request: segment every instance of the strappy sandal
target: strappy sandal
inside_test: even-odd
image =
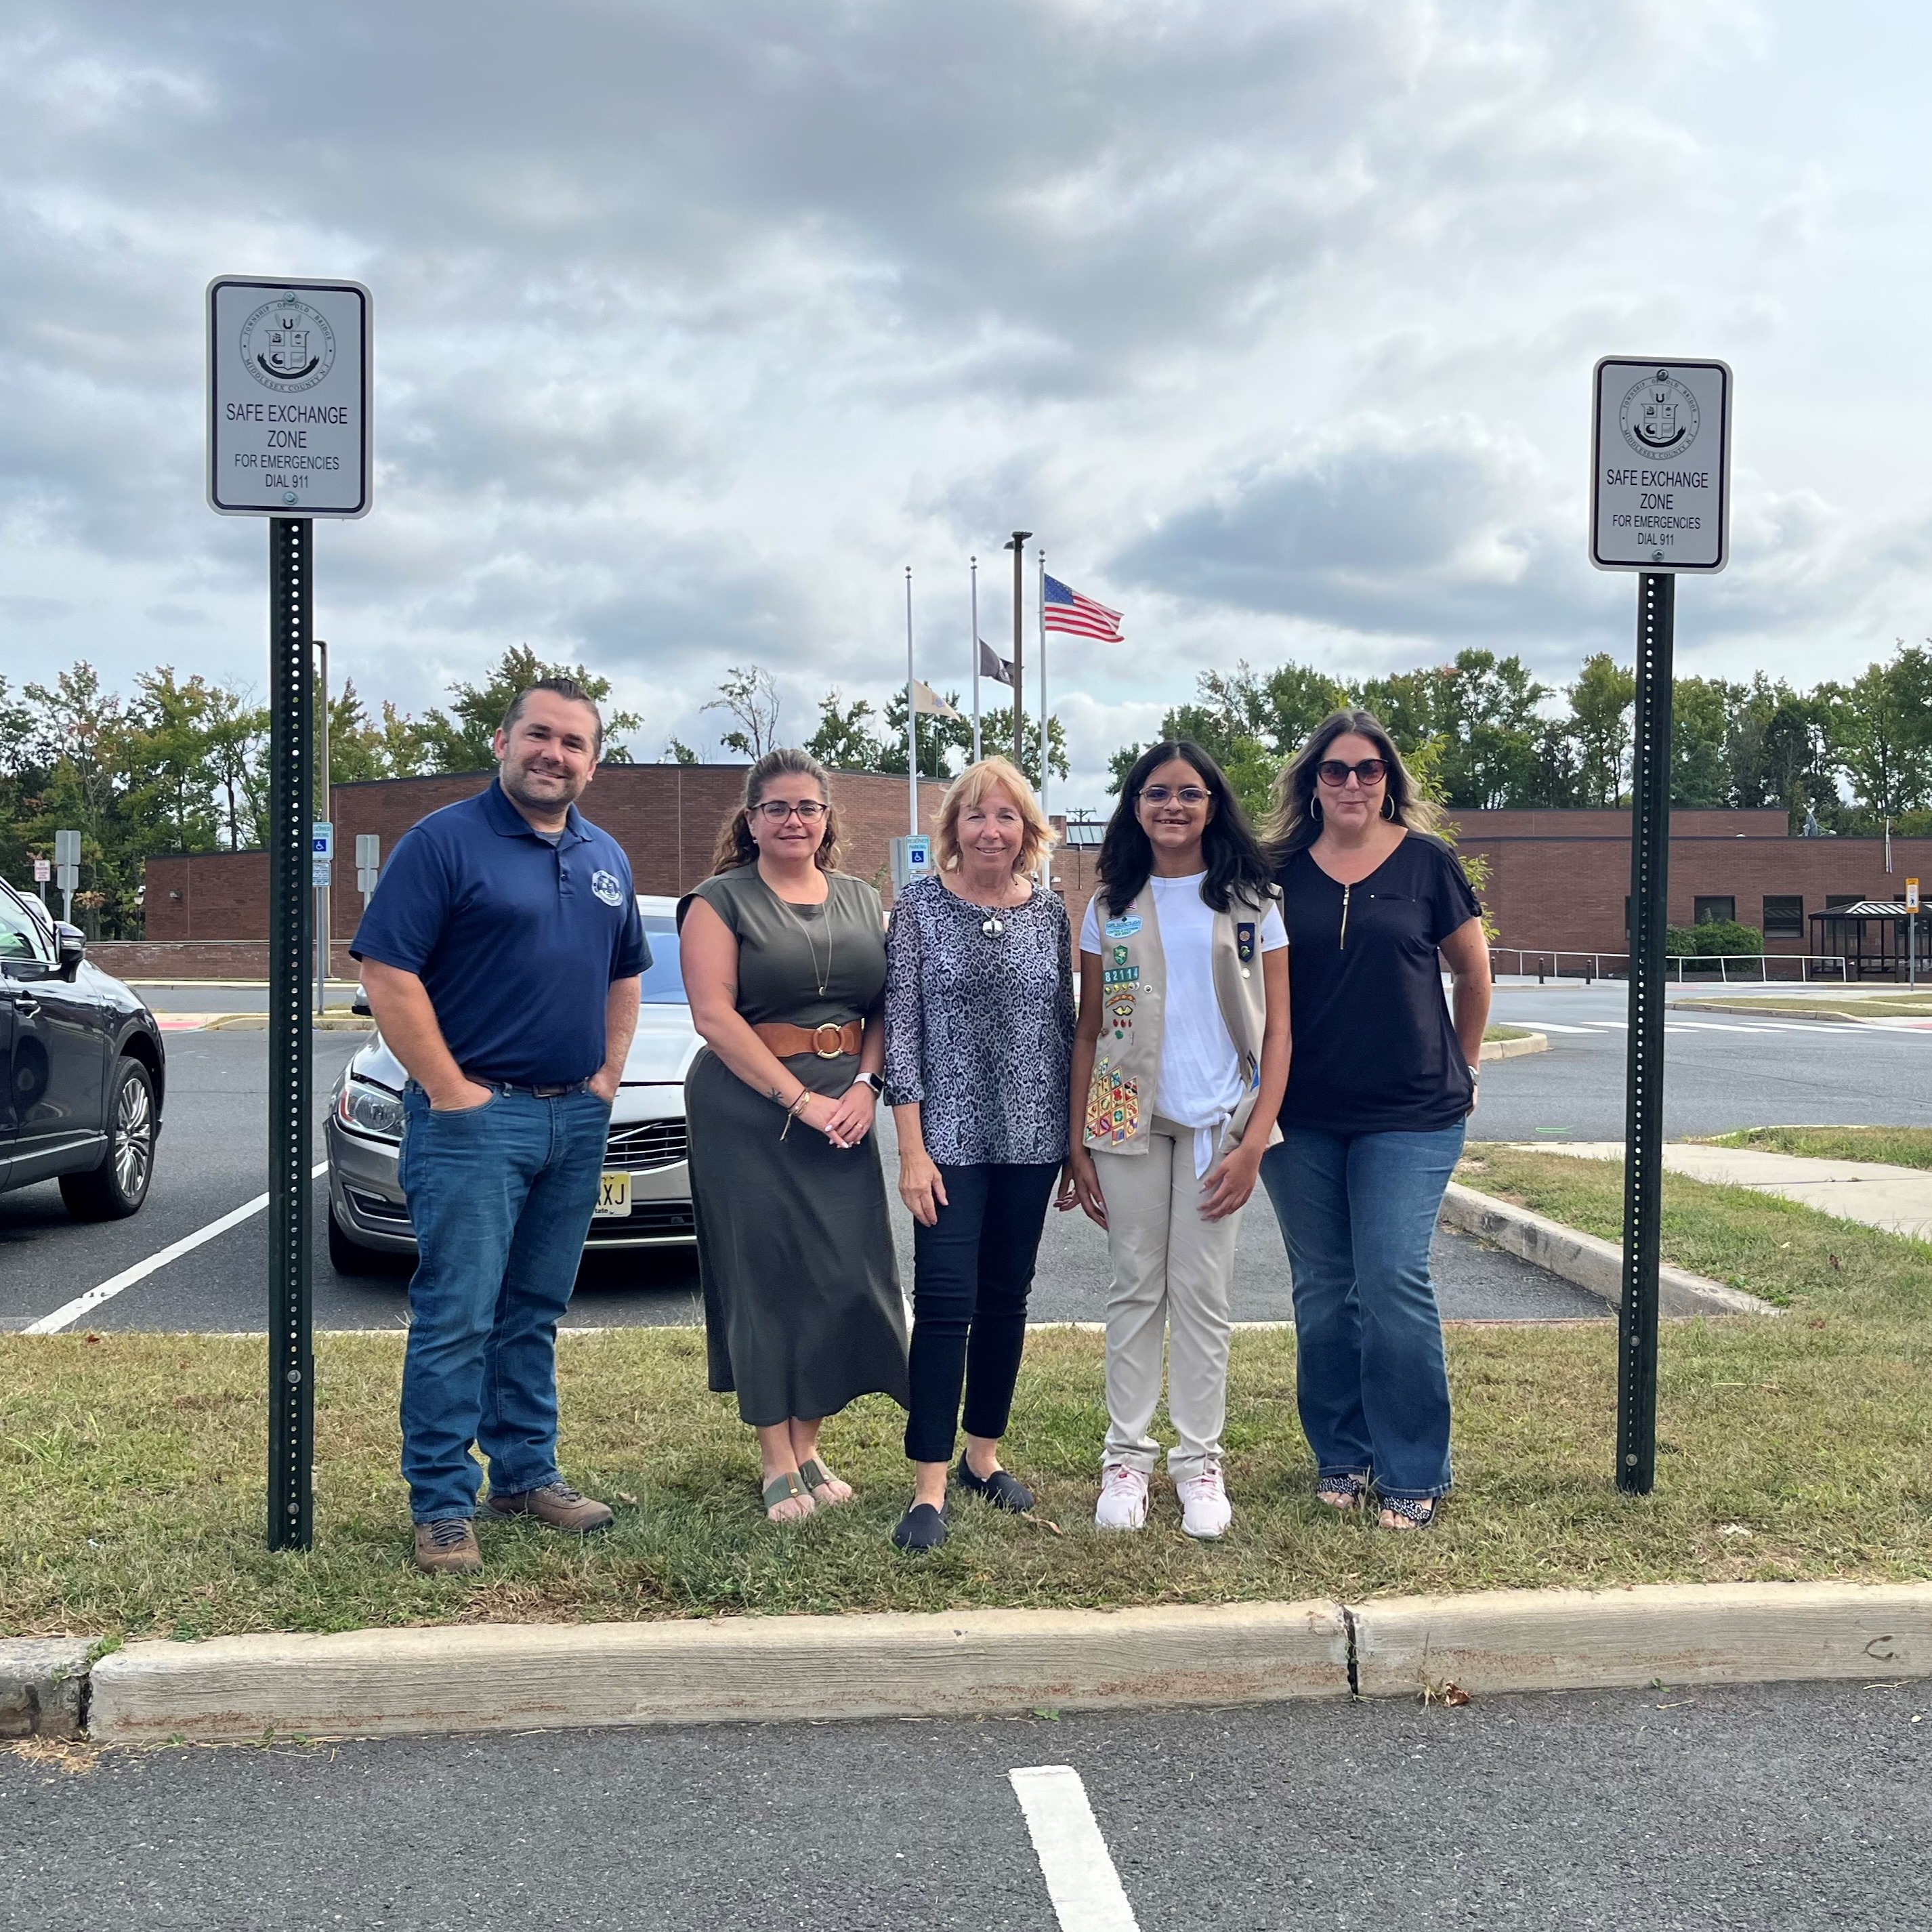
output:
[[[1382,1497],[1381,1510],[1399,1519],[1407,1530],[1418,1530],[1432,1527],[1436,1520],[1439,1498],[1414,1498]],[[1394,1529],[1395,1526],[1383,1525],[1384,1528]]]
[[[818,1458],[810,1457],[800,1461],[798,1473],[813,1497],[815,1506],[830,1508],[841,1506],[854,1500],[848,1484],[848,1493],[844,1497],[830,1496],[820,1503],[815,1492],[838,1480]]]
[[[1340,1514],[1360,1509],[1370,1490],[1366,1478],[1351,1472],[1319,1478],[1313,1492],[1317,1500]]]
[[[775,1477],[763,1486],[762,1502],[770,1521],[782,1524],[800,1521],[813,1512],[816,1504],[799,1471],[789,1471]],[[788,1502],[802,1499],[806,1508],[789,1515],[781,1517],[772,1514],[774,1510]]]

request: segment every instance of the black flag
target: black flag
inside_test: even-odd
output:
[[[982,639],[977,640],[980,655],[980,672],[982,677],[1010,686],[1013,684],[1013,666],[1011,662],[1000,656]]]

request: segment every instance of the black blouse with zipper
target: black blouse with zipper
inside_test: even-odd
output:
[[[1481,910],[1451,848],[1433,836],[1412,832],[1368,878],[1346,887],[1328,877],[1306,849],[1292,855],[1278,872],[1290,948],[1292,1058],[1281,1124],[1342,1133],[1437,1130],[1456,1125],[1473,1104],[1473,1084],[1444,998],[1437,947]]]

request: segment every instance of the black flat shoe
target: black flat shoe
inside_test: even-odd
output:
[[[1000,1510],[1015,1514],[1030,1513],[1036,1505],[1034,1492],[1004,1469],[996,1470],[990,1477],[982,1478],[973,1472],[963,1454],[955,1473],[962,1487]]]
[[[949,1533],[944,1512],[932,1505],[916,1503],[911,1506],[892,1530],[890,1540],[898,1548],[910,1552],[928,1551],[945,1544]]]

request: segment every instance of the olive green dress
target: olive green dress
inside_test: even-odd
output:
[[[698,1258],[705,1305],[710,1388],[737,1393],[742,1419],[755,1426],[830,1415],[860,1395],[878,1391],[908,1402],[908,1339],[876,1132],[856,1149],[839,1149],[784,1110],[739,1078],[707,1048],[694,1060],[686,1082]],[[870,884],[831,873],[824,905],[788,907],[761,878],[754,864],[710,878],[680,902],[680,925],[692,898],[702,898],[739,939],[737,1011],[751,1024],[883,1023],[881,997],[886,972],[881,901]],[[808,1088],[836,1097],[850,1087],[860,1068],[856,1054],[823,1059],[809,1052],[783,1063]]]

